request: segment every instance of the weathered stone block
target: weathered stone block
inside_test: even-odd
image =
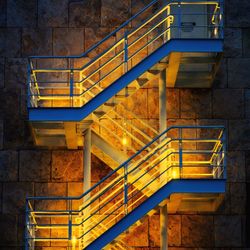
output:
[[[242,30],[243,34],[243,56],[248,57],[250,56],[250,29],[248,28],[249,29],[244,29]]]
[[[250,90],[246,89],[245,92],[245,114],[247,119],[250,118]]]
[[[72,27],[96,27],[100,26],[101,22],[101,0],[86,0],[88,1],[78,2],[70,2],[69,7],[69,26]]]
[[[3,186],[3,213],[23,214],[25,210],[25,201],[27,196],[32,196],[33,194],[33,184],[29,182],[30,183],[24,182],[22,182],[17,183],[4,183]]]
[[[229,0],[225,2],[226,6],[226,25],[229,27],[249,27],[250,25],[249,15],[250,7],[250,3],[248,0],[244,0],[240,1],[240,3],[237,1],[231,0]]]
[[[0,88],[3,88],[5,83],[4,84],[5,71],[4,73],[5,67],[5,62],[4,58],[0,58]]]
[[[113,27],[120,25],[128,19],[129,19],[130,15],[130,0],[119,1],[109,0],[102,0],[101,17],[101,22],[102,26],[106,26]]]
[[[249,72],[249,68],[245,65],[250,65],[250,59],[248,58],[231,58],[233,59],[228,59],[228,84],[229,88],[248,88],[250,87]]]
[[[240,247],[242,244],[242,240],[241,233],[242,235],[241,222],[241,217],[239,216],[234,216],[230,215],[232,216],[215,216],[214,220],[215,228],[215,246],[218,247]]]
[[[18,177],[18,153],[15,151],[0,151],[0,181],[4,182],[7,181],[17,181]]]
[[[228,119],[239,118],[243,118],[244,114],[244,94],[243,90],[237,89],[217,89],[213,91],[213,114],[214,118],[223,118]]]
[[[85,28],[85,51],[100,41],[105,37],[111,32],[111,29],[107,28]],[[91,58],[103,52],[108,48],[115,43],[115,37],[112,36],[106,41],[100,45],[92,52],[88,55]],[[114,55],[114,51],[112,51],[105,56],[110,57],[111,57]],[[105,63],[107,61],[106,59]]]
[[[82,155],[83,155],[82,151],[56,151],[52,152],[52,180],[55,181],[82,181],[83,179],[83,159]]]
[[[230,183],[230,191],[231,209],[231,213],[234,214],[245,214],[246,212],[246,187],[245,183]]]
[[[227,163],[228,161],[227,167],[227,171],[228,181],[231,182],[244,182],[246,179],[246,173],[245,160],[245,156],[244,152],[240,151],[231,151],[227,153]]]
[[[169,245],[172,246],[180,246],[181,244],[181,216],[179,215],[168,215],[168,235]]]
[[[53,34],[53,53],[56,55],[63,55],[61,56],[70,55],[78,55],[82,53],[84,49],[84,30],[80,28],[69,28],[71,29],[65,28],[55,28]]]
[[[223,60],[222,58],[221,64],[216,74],[213,84],[213,88],[227,88],[228,82],[228,76],[227,72],[228,68],[228,62],[226,58],[224,58]]]
[[[20,181],[49,181],[50,179],[51,157],[51,152],[47,151],[46,151],[24,150],[26,151],[20,151],[19,175]]]
[[[68,0],[39,0],[38,3],[38,26],[43,27],[67,27],[68,25]]]
[[[213,221],[213,217],[208,215],[205,216],[201,215],[183,215],[182,218],[182,244],[186,246],[186,247],[190,246],[191,247],[212,247],[214,244],[214,237],[213,232],[214,234]]]
[[[211,118],[211,91],[208,89],[185,89],[181,90],[180,91],[180,98],[181,108],[180,106],[181,112],[181,118]]]
[[[7,246],[15,246],[17,241],[17,218],[15,215],[5,214],[1,214],[0,217],[0,233],[1,237],[0,238],[0,246],[4,246],[3,248],[1,247],[1,249],[11,249],[11,248]]]
[[[231,28],[225,28],[224,39],[224,53],[225,57],[240,57],[242,54],[242,34],[241,29]]]
[[[135,229],[128,233],[125,239],[126,245],[130,246],[139,247],[146,247],[149,245],[148,236],[148,217],[144,217],[146,218],[143,218],[143,223],[135,228]]]
[[[230,121],[229,122],[229,150],[250,150],[250,120],[232,120]]]
[[[7,3],[7,25],[11,27],[32,27],[36,26],[37,22],[37,1],[18,0],[8,0]]]
[[[153,118],[151,119],[158,118],[159,118],[159,92],[158,88],[152,88],[148,89],[148,95],[147,99],[148,103],[148,118]]]
[[[246,181],[250,183],[250,151],[246,151],[245,153],[246,165]],[[250,203],[249,201],[249,205],[250,207]],[[250,185],[249,186],[250,188]],[[250,193],[249,194],[250,196]]]
[[[0,150],[4,149],[3,148],[3,135],[4,137],[3,128],[3,120],[0,120]]]
[[[155,247],[160,246],[160,219],[159,215],[153,215],[149,217],[149,244],[151,247]]]
[[[21,42],[20,37],[21,39],[21,33],[20,29],[14,28],[0,28],[0,56],[5,57],[19,57],[21,53]]]
[[[20,88],[24,88],[26,87],[27,71],[27,60],[22,58],[9,58],[6,63],[5,68],[5,87],[7,88],[11,88],[15,89]]]
[[[22,54],[23,56],[44,55],[51,55],[52,53],[52,30],[48,28],[46,29],[42,28],[36,29],[30,29],[24,28],[22,34]]]
[[[7,7],[6,0],[0,0],[0,26],[6,26],[6,17]]]

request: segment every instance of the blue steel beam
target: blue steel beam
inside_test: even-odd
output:
[[[165,185],[131,212],[112,227],[105,232],[88,246],[84,250],[100,250],[112,241],[137,221],[144,216],[156,206],[169,196],[174,193],[203,193],[201,194],[210,193],[224,193],[225,189],[226,181],[223,179],[200,179],[196,180],[188,179],[183,179],[179,180],[173,180]]]
[[[172,52],[182,52],[205,53],[219,53],[223,51],[223,39],[173,39],[168,42],[160,47],[154,52],[143,60],[137,65],[97,95],[82,107],[80,108],[29,108],[29,121],[81,121],[89,115],[100,106],[106,102],[115,95],[127,86],[133,81]]]

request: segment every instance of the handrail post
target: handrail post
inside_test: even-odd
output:
[[[72,201],[70,200],[68,200],[68,208],[69,212],[68,221],[68,239],[71,240],[72,240]]]
[[[180,40],[181,36],[181,2],[178,2],[178,37]]]
[[[70,106],[73,107],[74,105],[73,101],[75,100],[73,100],[74,94],[74,73],[73,69],[70,69]]]
[[[28,236],[29,238],[28,234],[29,218],[28,204],[28,200],[26,199],[25,214],[25,250],[29,250],[29,241]]]
[[[31,84],[31,69],[29,61],[28,63],[27,78],[27,108],[30,108],[31,106],[31,99],[30,101],[31,95],[31,90],[30,92]]]
[[[124,38],[124,72],[125,74],[128,70],[128,40],[127,31],[125,31]]]
[[[222,149],[223,165],[223,178],[226,179],[227,177],[227,162],[226,155],[227,145],[226,134],[226,130],[223,130],[222,141],[223,144]]]
[[[218,3],[220,4],[219,7],[220,8],[219,11],[220,9],[219,16],[219,37],[223,39],[224,37],[224,4],[223,0],[222,0]]]
[[[183,160],[183,152],[182,137],[182,128],[179,128],[179,162],[180,172],[179,176],[180,174],[180,180],[182,176]]]
[[[126,216],[128,213],[128,166],[126,163],[124,166],[124,212]]]

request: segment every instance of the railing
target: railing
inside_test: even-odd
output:
[[[226,133],[224,127],[218,126],[174,126],[169,128],[161,134],[156,137],[149,143],[89,190],[82,195],[77,197],[31,197],[27,198],[26,212],[26,249],[33,249],[41,242],[49,242],[52,244],[63,245],[73,249],[82,249],[88,245],[141,204],[150,196],[173,179],[199,179],[203,178],[208,179],[226,179]],[[147,150],[151,146],[151,151]]]
[[[192,38],[218,39],[223,37],[223,0],[211,1],[184,0],[182,1],[168,1],[168,5],[159,0],[154,0],[148,5],[126,22],[80,56],[50,56],[30,57],[28,71],[28,107],[80,107],[88,102],[104,89],[165,43],[171,39]]]

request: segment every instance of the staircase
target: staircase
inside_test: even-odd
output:
[[[154,0],[139,12],[82,55],[64,57],[50,56],[30,57],[28,69],[28,91],[27,100],[29,119],[35,144],[40,147],[76,149],[83,146],[82,133],[91,127],[91,152],[108,165],[113,171],[89,190],[79,197],[28,197],[26,204],[26,249],[33,249],[43,242],[56,246],[58,242],[71,249],[127,249],[124,240],[124,232],[136,229],[145,215],[152,215],[166,198],[169,211],[215,211],[221,203],[225,190],[226,168],[226,138],[225,129],[221,126],[174,126],[161,133],[141,119],[125,106],[128,98],[136,98],[137,89],[151,85],[158,81],[162,74],[166,74],[167,88],[210,88],[220,64],[223,50],[223,1],[166,1]]]

